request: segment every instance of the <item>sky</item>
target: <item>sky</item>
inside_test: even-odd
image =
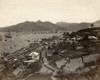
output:
[[[58,22],[62,21],[61,22],[65,21],[63,22],[79,22],[77,23],[84,22],[93,22],[97,20],[100,20],[100,0],[0,0],[0,27],[3,27],[13,25],[26,21],[39,21],[37,20],[46,21],[50,21],[54,23]]]

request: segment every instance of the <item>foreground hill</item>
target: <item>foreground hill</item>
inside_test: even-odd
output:
[[[29,46],[25,47],[22,48],[12,53],[13,54],[4,55],[4,59],[7,61],[7,65],[6,66],[8,70],[6,72],[8,71],[8,76],[6,77],[10,78],[9,76],[9,72],[10,72],[14,75],[16,75],[12,78],[16,77],[16,80],[100,80],[100,27],[96,27],[94,28],[90,28],[84,29],[74,32],[70,34],[66,33],[63,34],[62,37],[60,35],[58,38],[54,39],[55,38],[41,39],[41,40],[30,44]],[[49,77],[47,76],[48,74],[49,76]],[[27,64],[28,63],[30,64]],[[20,79],[21,78],[23,79]]]

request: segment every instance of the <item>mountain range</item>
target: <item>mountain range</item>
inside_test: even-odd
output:
[[[0,31],[3,32],[10,32],[8,31],[13,32],[17,32],[32,31],[76,31],[81,29],[90,28],[91,26],[91,24],[93,24],[95,25],[91,27],[99,27],[100,25],[100,20],[99,20],[95,22],[89,23],[85,22],[79,23],[74,23],[60,22],[55,23],[55,24],[48,21],[44,22],[43,22],[39,20],[40,21],[35,22],[29,21],[27,21],[14,25],[2,28],[0,28]]]

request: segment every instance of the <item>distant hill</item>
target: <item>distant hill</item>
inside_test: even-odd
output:
[[[95,22],[94,21],[94,26],[98,27],[99,25],[100,27],[100,20],[99,20]]]
[[[67,28],[67,30],[71,31],[75,31],[83,29],[88,28],[90,27],[91,23],[84,23],[86,22],[82,23],[67,23],[63,22],[60,22],[56,23],[57,25]]]
[[[67,28],[68,31],[75,31],[87,28],[90,28],[91,26],[91,24],[94,24],[94,27],[99,27],[100,25],[100,20],[97,21],[92,23],[90,23],[85,22],[79,23],[72,23],[62,22],[58,22],[55,24],[66,28]]]
[[[20,32],[23,31],[21,32],[26,31],[62,31],[67,29],[65,28],[60,26],[52,23],[50,22],[44,22],[40,21],[34,22],[27,21],[25,22],[19,23],[19,24],[7,27],[3,28],[0,29],[0,31],[5,32]]]
[[[17,32],[32,31],[72,31],[70,32],[75,31],[87,28],[91,27],[91,25],[92,23],[83,22],[81,23],[72,23],[62,22],[58,22],[55,24],[48,21],[44,22],[40,21],[35,22],[29,21],[25,21],[27,22],[23,22],[16,25],[6,27],[2,28],[0,28],[0,31],[5,32],[10,32],[8,31],[13,32]],[[95,22],[93,22],[94,26],[95,27],[96,27],[100,26],[100,20],[99,20]]]

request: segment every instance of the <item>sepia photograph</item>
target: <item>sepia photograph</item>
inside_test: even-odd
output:
[[[0,80],[100,80],[100,0],[0,0]]]

